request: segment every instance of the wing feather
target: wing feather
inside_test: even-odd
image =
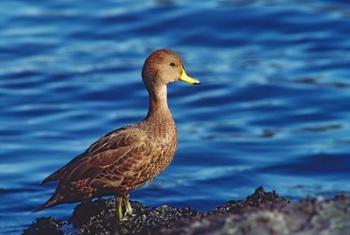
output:
[[[131,149],[133,144],[142,142],[144,139],[143,133],[139,130],[135,131],[132,125],[127,127],[121,128],[109,133],[102,137],[91,145],[85,152],[79,155],[64,166],[56,171],[52,174],[44,179],[41,183],[45,183],[51,181],[59,181],[71,179],[78,179],[84,177],[90,177],[90,174],[95,175],[102,169],[122,157]]]

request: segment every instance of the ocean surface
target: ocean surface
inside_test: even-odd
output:
[[[97,1],[69,0],[53,1],[2,0],[0,6],[0,234],[18,234],[36,218],[43,216],[68,217],[74,208],[72,204],[58,206],[39,213],[31,213],[34,209],[47,200],[55,188],[55,184],[39,185],[42,179],[83,151],[95,140],[111,130],[141,120],[147,112],[147,93],[143,86],[140,74],[144,59],[152,51],[159,48],[171,48],[182,56],[188,73],[202,81],[200,87],[176,82],[168,87],[170,106],[177,123],[179,138],[178,152],[171,166],[155,180],[130,194],[132,198],[151,206],[166,204],[177,207],[193,207],[200,210],[212,209],[228,200],[243,199],[261,185],[293,200],[307,196],[332,197],[339,192],[350,192],[350,2],[346,0],[317,0],[313,1],[269,0],[175,1],[169,0],[147,1],[129,1],[115,0]]]

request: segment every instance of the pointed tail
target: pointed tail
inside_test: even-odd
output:
[[[50,207],[52,207],[60,203],[59,202],[57,199],[57,195],[56,194],[52,196],[47,202],[43,204],[33,211],[33,213],[46,209]]]

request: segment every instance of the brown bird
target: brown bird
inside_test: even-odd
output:
[[[116,216],[119,221],[132,214],[132,209],[128,199],[130,191],[148,182],[161,173],[170,164],[176,151],[177,135],[175,123],[167,103],[167,84],[180,80],[192,84],[199,84],[199,81],[188,76],[185,71],[181,59],[175,52],[166,49],[162,49],[151,53],[145,62],[142,71],[143,82],[149,94],[149,106],[147,116],[141,121],[136,124],[123,127],[107,134],[95,142],[84,152],[43,180],[42,184],[51,181],[58,181],[57,189],[50,199],[36,210],[36,211],[64,203],[87,201],[95,197],[114,194],[116,198]]]

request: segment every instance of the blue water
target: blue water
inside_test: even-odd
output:
[[[290,1],[286,0],[208,1],[127,1],[118,0],[92,1],[75,0],[47,1],[2,0],[0,4],[0,223],[0,234],[17,234],[37,217],[43,216],[68,217],[75,205],[63,205],[35,214],[30,212],[49,198],[56,185],[39,186],[39,182],[46,176],[86,149],[92,142],[107,132],[143,118],[147,107],[147,94],[143,87],[140,75],[141,66],[148,53],[159,48],[170,48],[179,52],[184,60],[188,73],[201,80],[202,86],[191,86],[184,84],[172,84],[168,89],[171,109],[176,120],[179,134],[179,146],[174,162],[161,176],[146,186],[132,193],[132,197],[154,207],[164,203],[179,207],[191,206],[203,210],[212,208],[230,199],[242,199],[260,185],[294,199],[310,195],[328,197],[343,191],[350,191],[350,76],[350,2],[343,0]]]

